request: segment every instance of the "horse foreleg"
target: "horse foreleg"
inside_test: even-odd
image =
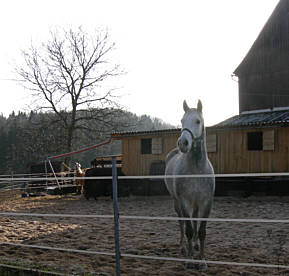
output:
[[[199,250],[198,237],[198,221],[194,220],[193,222],[192,220],[193,228],[193,240],[194,248],[195,250]],[[198,218],[198,210],[196,207],[193,212],[193,214],[192,218]]]
[[[179,220],[178,223],[179,223],[180,233],[180,251],[183,256],[187,256],[187,253],[185,243],[184,236],[185,234],[184,230],[185,222],[183,220]],[[177,201],[174,201],[174,207],[176,212],[178,216],[179,217],[183,217],[180,206],[179,205]]]
[[[206,229],[207,221],[201,221],[199,229],[198,234],[200,242],[200,248],[199,259],[203,261],[203,262],[199,264],[199,269],[206,269],[207,267],[207,265],[205,261],[204,254],[205,247]],[[207,205],[206,205],[202,211],[200,213],[200,217],[204,218],[208,218],[210,214],[211,208],[211,203]]]
[[[185,222],[184,220],[185,226],[185,232],[187,239],[187,255],[188,257],[192,257],[193,255],[193,248],[192,243],[194,235],[194,233],[192,225],[192,221],[190,220],[186,220]],[[188,218],[190,218],[190,214],[186,210],[183,205],[181,209],[181,210],[183,217]],[[186,268],[194,268],[194,264],[190,262],[186,264]]]
[[[200,242],[200,250],[199,259],[203,261],[203,262],[199,264],[199,269],[206,269],[207,267],[207,265],[205,261],[204,254],[205,243],[206,233],[206,221],[202,221],[200,224],[199,232],[198,234]]]
[[[193,235],[194,237],[193,233],[193,230],[191,221],[185,221],[186,229],[186,233],[188,244],[188,257],[192,257],[193,255],[193,249],[192,245]]]
[[[193,246],[192,242],[194,237],[194,233],[192,225],[192,223],[189,219],[188,221],[185,221],[186,231],[187,240],[188,244],[188,251],[187,256],[189,257],[193,257]],[[191,263],[193,262],[189,262],[186,264],[186,268],[189,269],[195,268],[195,264]]]
[[[80,194],[83,194],[84,192],[84,180],[82,180],[80,184],[81,184],[80,190]]]
[[[179,220],[178,223],[179,223],[180,233],[180,251],[183,256],[187,256],[187,251],[185,246],[184,233],[184,222],[183,220]]]

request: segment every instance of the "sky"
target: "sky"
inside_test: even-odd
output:
[[[0,103],[0,113],[7,117],[12,111],[27,110],[30,100],[29,91],[24,90],[18,83],[12,80],[18,78],[13,69],[22,62],[21,51],[28,48],[32,42],[44,42],[48,40],[50,30],[55,27],[68,28],[82,26],[87,30],[99,28],[107,29],[112,40],[116,43],[115,62],[120,64],[126,73],[118,81],[117,86],[121,95],[120,102],[127,110],[139,115],[144,114],[159,118],[166,122],[178,126],[183,113],[182,105],[185,98],[190,107],[196,107],[198,99],[202,100],[205,125],[210,126],[238,114],[238,82],[231,75],[247,53],[277,4],[279,0],[112,0],[84,0],[80,1],[70,0],[12,0],[0,2],[1,12],[0,22],[2,39],[0,45],[0,92],[2,96]]]

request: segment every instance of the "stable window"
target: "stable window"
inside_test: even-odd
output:
[[[275,145],[275,134],[274,129],[268,129],[263,131],[263,150],[266,151],[274,151]]]
[[[156,137],[158,138],[153,138],[152,141],[152,154],[158,155],[162,154],[162,138],[160,137]]]
[[[263,150],[263,133],[261,132],[248,132],[247,135],[247,150],[250,151],[259,151]]]
[[[152,139],[150,138],[146,139],[141,139],[141,154],[152,154]]]
[[[217,152],[217,135],[215,134],[211,134],[207,135],[206,140],[206,144],[208,154],[209,153],[213,153]]]

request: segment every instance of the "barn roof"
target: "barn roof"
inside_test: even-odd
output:
[[[238,76],[246,74],[262,72],[267,73],[268,69],[271,72],[283,70],[289,69],[288,68],[287,56],[278,58],[275,57],[281,56],[282,51],[286,55],[288,50],[289,38],[289,24],[288,20],[289,6],[289,0],[280,0],[252,46],[245,57],[236,69],[235,68],[234,74]]]
[[[244,114],[234,116],[228,119],[213,126],[211,127],[214,128],[221,128],[240,127],[245,126],[250,127],[248,126],[256,127],[263,126],[284,125],[289,125],[289,110],[284,110],[286,111],[279,111],[263,112]]]
[[[120,132],[115,132],[111,134],[112,138],[122,137],[139,136],[148,136],[164,134],[175,134],[180,132],[180,130],[179,128],[176,128],[172,129],[166,129],[154,130],[138,131]]]

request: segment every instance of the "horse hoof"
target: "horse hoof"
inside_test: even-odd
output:
[[[208,267],[206,263],[199,263],[198,266],[198,270],[206,270]]]
[[[189,262],[187,264],[186,262],[185,269],[196,269],[196,264]]]
[[[197,264],[189,262],[190,263],[186,263],[185,268],[189,270],[189,269],[192,270],[192,269],[195,270],[199,270],[199,271],[207,269],[207,265],[205,264]]]

